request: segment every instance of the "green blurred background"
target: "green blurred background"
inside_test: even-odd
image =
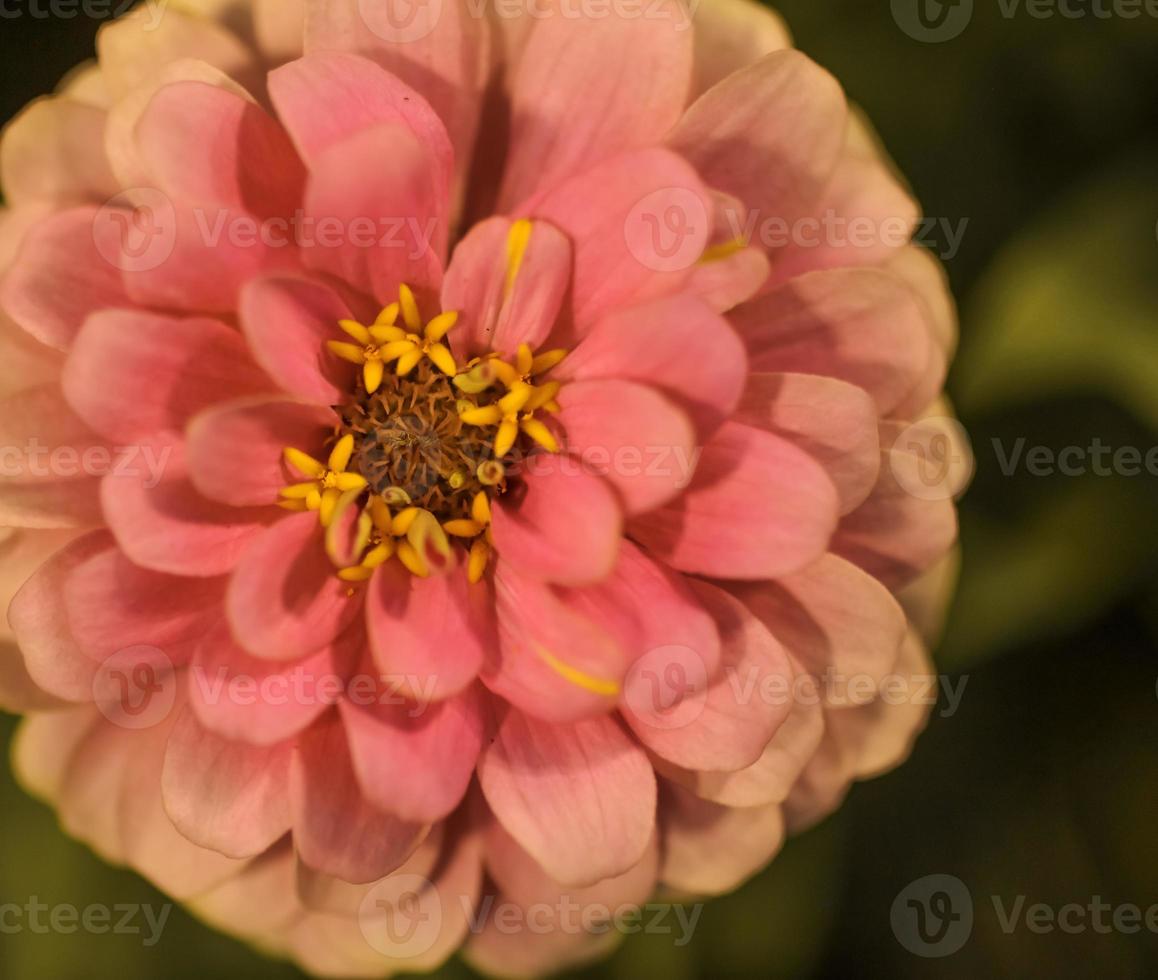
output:
[[[1158,977],[1158,934],[1002,932],[989,900],[1087,904],[1095,895],[1112,905],[1158,903],[1158,477],[1003,475],[994,446],[1089,447],[1095,438],[1114,448],[1158,446],[1158,19],[1094,16],[1111,3],[1071,2],[1085,18],[1003,16],[1002,0],[976,0],[972,20],[960,36],[941,44],[919,43],[900,29],[887,0],[785,0],[780,4],[801,48],[834,72],[871,116],[929,215],[966,229],[959,250],[946,263],[962,312],[962,347],[949,386],[974,443],[979,472],[961,508],[964,560],[960,590],[937,663],[956,682],[969,675],[959,711],[934,718],[907,766],[856,789],[837,815],[791,843],[768,870],[736,894],[708,904],[691,946],[679,949],[664,935],[632,939],[613,959],[580,975],[594,978],[799,977]],[[132,936],[0,934],[0,977],[299,976],[292,968],[265,960],[175,910],[161,942],[149,950]],[[0,768],[0,901],[104,904],[165,901],[136,876],[109,868],[60,833],[48,811],[26,798]],[[52,86],[69,67],[90,55],[98,21],[24,18],[0,21],[0,120]],[[934,872],[956,875],[971,889],[977,909],[973,934],[962,950],[940,960],[915,957],[892,934],[889,907],[906,884]],[[9,738],[14,720],[1,719],[0,737]],[[468,976],[456,962],[445,975]],[[944,234],[929,240],[944,254]]]

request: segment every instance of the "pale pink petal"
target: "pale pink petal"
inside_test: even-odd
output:
[[[166,749],[161,788],[165,809],[177,829],[194,843],[234,858],[253,857],[270,847],[291,828],[288,786],[292,742],[263,748],[227,740],[203,727],[187,705],[176,721]]]
[[[668,782],[661,797],[661,827],[663,855],[660,877],[663,883],[677,890],[699,895],[718,895],[734,890],[764,867],[778,852],[785,838],[785,825],[780,805],[745,808],[729,808],[701,799]]]
[[[372,807],[362,794],[353,769],[342,723],[333,711],[300,736],[290,776],[295,845],[302,860],[312,868],[355,884],[375,881],[402,866],[429,831],[426,826],[406,822]]]
[[[277,65],[299,58],[303,51],[305,24],[309,0],[255,0],[253,7],[254,34],[257,47],[269,63]]]
[[[586,471],[579,462],[562,456],[536,456],[527,460],[521,473],[523,486],[520,500],[506,498],[494,509],[492,526],[495,545],[504,560],[523,572],[562,584],[577,585],[598,581],[609,573],[614,565],[622,528],[622,515],[613,491],[602,479]]]
[[[707,0],[695,9],[695,91],[699,96],[729,75],[758,61],[768,54],[791,47],[791,38],[782,16],[753,0]]]
[[[904,279],[924,302],[929,313],[927,320],[935,340],[950,359],[955,352],[958,340],[958,316],[945,269],[931,251],[916,245],[911,245],[893,256],[887,266],[888,270]]]
[[[246,285],[241,296],[240,315],[241,325],[254,359],[286,392],[306,402],[326,407],[336,405],[353,386],[354,367],[327,351],[325,343],[342,337],[337,323],[352,316],[345,302],[333,289],[321,282],[303,278],[282,276],[259,279]]]
[[[186,451],[191,480],[198,490],[211,499],[235,506],[259,506],[276,502],[280,490],[297,479],[283,461],[283,450],[290,446],[306,452],[317,451],[332,430],[334,416],[331,410],[286,399],[251,399],[232,402],[206,410],[193,418],[188,427]]]
[[[273,386],[249,357],[243,337],[223,322],[205,319],[181,319],[125,310],[100,313],[89,317],[75,340],[63,377],[64,392],[73,408],[95,428],[111,439],[129,441],[163,431],[180,431],[194,414],[220,400],[266,393]]]
[[[754,219],[758,222],[779,219],[790,223],[810,213],[836,168],[844,142],[847,109],[841,89],[833,77],[801,53],[787,49],[770,54],[758,62],[731,75],[700,97],[688,110],[668,138],[669,145],[687,158],[712,188],[741,200],[747,209],[742,226]]]
[[[747,373],[747,359],[743,344],[727,322],[699,300],[683,296],[662,299],[634,307],[615,311],[598,320],[571,354],[556,371],[558,377],[578,380],[625,379],[654,385],[689,411],[702,436],[710,435],[736,408]]]
[[[863,678],[875,687],[895,662],[906,628],[905,614],[891,593],[872,576],[830,553],[809,566],[772,582],[737,586],[731,589],[808,670],[821,678],[827,670],[846,679]]]
[[[65,710],[31,714],[21,721],[12,739],[12,763],[14,774],[24,789],[39,800],[54,806],[59,802],[59,795],[72,758],[87,735],[91,732],[101,716],[93,706],[82,706]]]
[[[472,776],[485,734],[484,708],[480,690],[473,686],[459,695],[433,704],[409,702],[392,693],[384,705],[376,695],[360,700],[353,690],[341,704],[341,716],[347,731],[355,773],[369,805],[412,823],[434,823],[447,817],[463,799]]]
[[[601,622],[577,609],[539,579],[525,575],[501,560],[495,575],[496,607],[500,643],[497,656],[486,663],[481,675],[486,686],[527,713],[551,722],[565,723],[611,711],[621,693],[623,679],[635,653],[608,622]]]
[[[210,500],[201,495],[190,482],[184,444],[180,438],[169,433],[142,439],[137,460],[103,478],[101,489],[102,506],[107,523],[128,557],[140,566],[162,572],[199,577],[210,577],[230,572],[246,548],[279,513],[271,507],[241,509]]]
[[[698,175],[684,160],[667,150],[652,148],[622,153],[547,191],[521,209],[531,217],[547,220],[570,237],[574,250],[574,274],[572,290],[572,316],[576,337],[581,337],[596,319],[618,308],[679,292],[691,276],[709,238],[712,202]]]
[[[412,575],[399,562],[391,562],[376,573],[367,594],[367,621],[374,664],[411,700],[423,702],[449,698],[464,690],[477,676],[485,658],[492,654],[498,642],[490,589],[486,583],[469,584],[463,563],[446,573],[422,579]]]
[[[841,514],[848,514],[866,500],[878,477],[880,466],[880,451],[876,406],[865,390],[833,378],[818,375],[757,373],[749,377],[743,398],[735,416],[736,421],[777,434],[793,442],[823,465],[839,493]]]
[[[332,643],[361,612],[361,602],[348,594],[348,586],[340,580],[325,550],[323,534],[316,514],[307,512],[284,517],[261,534],[243,554],[230,580],[226,608],[235,637],[246,650],[264,660],[293,660],[305,657]]]
[[[718,623],[722,642],[723,672],[707,690],[687,697],[670,713],[637,711],[629,699],[622,709],[626,721],[646,748],[677,766],[692,770],[738,771],[756,762],[789,714],[790,704],[787,696],[793,672],[780,641],[738,601],[710,583],[697,583],[694,591]],[[775,687],[785,696],[777,704],[765,699],[764,693]]]
[[[577,382],[564,387],[558,398],[561,410],[556,419],[564,429],[566,450],[583,461],[585,466],[606,479],[618,492],[628,515],[642,513],[668,502],[690,484],[696,463],[696,435],[687,415],[652,388],[624,381],[611,380]]]
[[[16,262],[0,284],[0,304],[9,317],[35,338],[51,347],[66,351],[88,314],[102,309],[128,305],[120,270],[101,253],[94,238],[94,227],[101,212],[94,208],[79,208],[56,214],[31,228],[25,236]],[[68,270],[68,289],[61,289],[60,272],[63,268]]]
[[[209,209],[215,207],[233,208],[266,220],[274,216],[291,216],[300,205],[305,185],[305,170],[285,131],[262,108],[237,93],[203,81],[179,81],[158,89],[137,124],[136,135],[142,158],[158,188],[178,200]]]
[[[727,312],[756,295],[769,279],[771,266],[768,259],[760,249],[753,247],[746,247],[726,256],[706,259],[697,264],[686,286],[687,292],[700,297],[713,309],[722,313]]]
[[[645,853],[655,827],[655,776],[645,754],[612,718],[591,719],[564,726],[551,725],[512,710],[479,762],[479,779],[488,804],[509,833],[553,879],[565,885],[582,886],[620,875],[638,863]]]
[[[188,674],[189,701],[192,709],[205,727],[227,739],[242,741],[259,746],[269,746],[290,738],[303,730],[328,707],[337,703],[344,688],[345,669],[351,660],[350,642],[343,639],[302,660],[286,663],[254,658],[237,644],[225,623],[219,623],[198,644]]]
[[[250,937],[261,936],[270,949],[279,949],[278,937],[301,916],[301,908],[294,890],[294,874],[297,863],[288,835],[281,843],[246,864],[240,872],[207,892],[194,898],[189,904],[190,909],[206,923],[225,932]]]
[[[522,342],[537,350],[544,345],[562,310],[571,276],[571,245],[558,230],[543,222],[532,222],[526,250],[513,267],[507,249],[512,222],[504,218],[492,218],[475,225],[456,248],[442,287],[442,309],[461,313],[453,337],[455,348],[474,355],[494,350],[512,358]]]
[[[42,344],[15,323],[0,309],[0,387],[0,398],[5,398],[57,380],[63,363],[63,358],[60,352]]]
[[[790,282],[734,311],[730,318],[748,344],[753,371],[828,375],[865,389],[874,398],[880,415],[887,416],[926,376],[933,344],[925,319],[927,313],[911,288],[897,276],[874,268],[813,272]]]
[[[653,145],[677,122],[690,94],[694,41],[684,6],[674,0],[658,0],[644,16],[628,17],[570,9],[557,2],[531,29],[510,83],[510,148],[498,210],[510,212],[540,189],[550,188],[619,152]]]
[[[804,566],[824,553],[835,526],[838,508],[836,491],[820,464],[785,439],[731,421],[724,425],[705,448],[689,490],[671,505],[632,520],[630,534],[670,564],[683,571],[730,579],[764,579],[783,574]]]
[[[58,207],[101,202],[120,191],[103,150],[104,111],[68,98],[48,97],[31,103],[5,127],[0,145],[0,183],[9,204],[48,202]]]

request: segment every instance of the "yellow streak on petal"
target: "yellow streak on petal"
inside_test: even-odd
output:
[[[747,244],[743,237],[738,237],[729,241],[718,244],[705,249],[699,260],[699,264],[706,264],[727,259],[745,249]]]
[[[509,298],[512,293],[528,249],[533,230],[532,222],[523,218],[514,222],[509,230],[507,242],[507,266],[504,290],[504,299]]]
[[[617,697],[621,691],[621,686],[617,681],[595,677],[565,662],[540,645],[534,644],[535,651],[553,670],[566,680],[583,689],[600,696],[610,698]]]

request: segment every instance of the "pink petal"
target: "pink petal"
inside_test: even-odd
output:
[[[697,95],[710,89],[729,75],[758,61],[767,54],[791,47],[791,38],[782,16],[752,0],[714,0],[695,10],[695,78]]]
[[[699,296],[713,309],[722,313],[727,312],[756,295],[769,279],[771,267],[768,259],[760,249],[753,247],[746,247],[728,256],[701,261],[695,268],[686,288],[689,293]]]
[[[180,81],[157,90],[137,125],[136,133],[142,157],[159,189],[179,200],[199,206],[232,208],[262,218],[292,215],[301,202],[305,181],[305,170],[285,132],[261,107],[232,91],[201,81]]]
[[[283,934],[301,916],[301,907],[294,889],[294,873],[297,861],[288,835],[281,843],[246,864],[238,873],[207,892],[196,897],[191,906],[198,918],[210,925],[227,933],[249,936],[260,935],[276,949],[275,936]]]
[[[257,855],[276,843],[291,827],[288,787],[292,743],[263,748],[226,740],[203,727],[187,706],[176,721],[166,751],[161,787],[166,811],[179,831],[198,845],[238,859]]]
[[[672,505],[634,519],[630,534],[678,570],[729,579],[763,579],[781,575],[807,564],[824,553],[836,522],[838,503],[836,491],[821,466],[805,453],[780,437],[729,421],[705,448],[690,489]]]
[[[298,738],[298,751],[294,757],[290,779],[295,846],[302,860],[314,869],[355,884],[374,881],[402,866],[429,831],[425,826],[408,823],[372,807],[364,797],[354,774],[343,725],[336,712],[330,713]]]
[[[283,449],[293,447],[308,452],[321,446],[332,429],[334,416],[330,409],[297,403],[289,399],[263,399],[232,402],[206,410],[193,418],[188,427],[186,453],[191,480],[198,490],[211,499],[239,507],[270,504],[277,501],[280,490],[295,480],[283,461]]]
[[[444,574],[422,579],[412,575],[397,562],[391,562],[376,572],[367,596],[367,619],[374,664],[409,698],[416,701],[443,700],[461,692],[476,678],[485,657],[495,649],[497,639],[492,600],[486,583],[469,584],[464,564]]]
[[[907,628],[904,612],[890,592],[873,577],[831,553],[807,567],[774,582],[736,586],[733,591],[811,673],[821,677],[827,671],[844,678],[871,678],[875,687],[882,676],[891,670]]]
[[[240,314],[241,326],[254,359],[286,392],[308,403],[326,407],[337,405],[352,388],[354,376],[353,366],[329,353],[324,344],[342,336],[337,325],[339,320],[351,318],[352,314],[343,299],[327,285],[310,279],[284,276],[259,279],[246,285],[241,296]]]
[[[162,572],[199,577],[212,577],[230,572],[243,552],[277,514],[272,508],[241,509],[211,501],[199,494],[189,479],[184,445],[180,438],[168,433],[144,439],[139,449],[142,459],[155,465],[132,464],[103,478],[101,490],[103,509],[108,524],[127,556],[140,566]]]
[[[286,663],[258,659],[245,652],[232,637],[227,624],[221,623],[203,638],[197,647],[188,675],[189,700],[192,709],[205,727],[226,739],[262,746],[270,746],[290,738],[306,728],[329,706],[336,704],[344,687],[343,668],[350,659],[347,641],[342,640],[302,660]]]
[[[747,209],[746,219],[760,222],[775,218],[791,223],[810,212],[835,170],[844,141],[846,104],[838,83],[828,73],[797,51],[776,51],[747,68],[737,71],[708,91],[689,108],[668,138],[669,145],[688,159],[712,188],[741,200]]]
[[[753,370],[764,372],[791,372],[831,376],[864,389],[874,398],[880,416],[887,416],[927,373],[932,344],[924,310],[910,287],[896,275],[871,268],[817,272],[805,275],[734,311],[730,318],[748,344]]]
[[[143,312],[111,311],[90,316],[78,335],[65,368],[63,383],[68,402],[96,429],[110,438],[129,441],[166,430],[180,431],[194,414],[222,399],[265,393],[271,389],[270,382],[250,359],[242,336],[222,322],[204,319],[177,319]]]
[[[653,389],[626,381],[582,381],[565,386],[558,398],[561,410],[557,418],[566,433],[566,449],[617,489],[628,515],[645,512],[668,502],[690,484],[696,463],[696,436],[687,416]]]
[[[870,396],[862,389],[832,378],[815,375],[755,373],[749,377],[743,399],[735,416],[736,421],[777,434],[793,442],[823,465],[839,493],[841,514],[847,514],[863,503],[876,483],[880,466],[880,454],[876,407]]]
[[[692,34],[685,9],[673,0],[660,0],[645,16],[629,17],[557,9],[535,21],[510,82],[510,148],[498,211],[511,211],[537,191],[554,186],[620,152],[653,145],[676,123],[687,102],[692,79]]]
[[[516,710],[510,712],[479,762],[479,779],[488,804],[509,833],[553,879],[565,885],[584,886],[622,874],[639,862],[646,850],[655,825],[655,777],[644,753],[612,718],[590,719],[562,727],[535,720]]]
[[[745,347],[726,321],[699,300],[685,296],[662,299],[611,313],[597,321],[569,357],[555,370],[558,377],[578,380],[623,379],[654,385],[689,412],[703,438],[709,435],[735,410],[748,371]]]
[[[577,335],[581,337],[596,319],[618,308],[679,292],[692,274],[709,238],[712,202],[697,173],[683,160],[667,150],[650,148],[620,154],[545,192],[523,208],[530,216],[548,221],[570,237],[574,250],[572,312]]]
[[[486,663],[481,677],[490,689],[528,713],[548,721],[563,723],[610,712],[621,692],[623,678],[632,660],[633,648],[625,646],[619,631],[579,610],[537,578],[523,575],[501,560],[495,575],[496,605],[500,643],[498,655]]]
[[[435,161],[426,145],[401,124],[387,123],[362,131],[326,149],[312,164],[305,206],[306,216],[314,222],[314,234],[305,242],[304,260],[313,269],[336,276],[384,305],[397,299],[399,284],[406,283],[423,297],[437,294],[443,273],[440,258],[444,249],[447,199],[435,176]]]
[[[87,735],[94,729],[100,716],[96,708],[88,705],[64,710],[31,714],[21,721],[12,740],[12,766],[14,774],[22,787],[34,797],[53,806],[58,804],[62,787],[72,758]]]
[[[442,309],[461,312],[453,337],[456,348],[475,355],[493,351],[512,357],[522,342],[537,350],[544,345],[560,314],[571,278],[571,245],[558,230],[543,222],[533,222],[530,237],[513,282],[509,285],[508,237],[513,223],[506,218],[492,218],[475,225],[456,248],[442,287]]]
[[[243,554],[231,578],[225,603],[230,624],[239,643],[253,655],[266,660],[293,660],[308,656],[334,641],[362,610],[359,602],[348,594],[348,586],[339,579],[325,550],[323,536],[316,514],[308,512],[287,516],[265,530]]]
[[[10,319],[0,310],[0,385],[0,397],[6,398],[58,380],[64,357],[59,352],[40,343]]]
[[[448,816],[461,803],[471,779],[484,737],[483,703],[478,688],[469,688],[461,694],[434,704],[407,702],[395,695],[382,705],[377,697],[359,700],[353,691],[341,705],[341,716],[347,730],[355,772],[369,805],[412,823],[434,823]]]
[[[661,825],[663,856],[660,878],[668,887],[698,895],[716,895],[732,891],[764,867],[780,849],[785,837],[785,824],[779,805],[745,808],[730,808],[699,799],[676,785],[665,784],[661,804]]]
[[[622,515],[614,494],[603,480],[585,470],[579,462],[562,456],[535,456],[527,460],[521,473],[524,492],[519,500],[504,499],[494,510],[492,527],[495,545],[504,560],[525,573],[563,584],[578,585],[597,581],[606,576],[614,566],[622,528]]]
[[[723,591],[706,583],[696,583],[696,594],[715,618],[722,638],[724,672],[706,691],[688,696],[671,712],[637,711],[630,698],[622,709],[626,721],[646,748],[673,764],[691,770],[738,771],[756,762],[790,712],[788,693],[793,672],[783,648],[766,627],[739,602]],[[775,684],[784,699],[771,703],[764,694]]]
[[[102,146],[106,115],[104,111],[69,98],[49,97],[32,102],[6,126],[0,145],[0,181],[8,203],[48,202],[58,207],[104,201],[120,190],[111,172]]]
[[[97,310],[128,305],[120,270],[103,256],[94,239],[94,229],[101,211],[94,208],[79,208],[56,214],[31,228],[25,236],[17,261],[0,284],[0,305],[9,316],[32,336],[51,347],[66,351],[87,315]],[[68,269],[68,289],[61,289],[60,269]]]

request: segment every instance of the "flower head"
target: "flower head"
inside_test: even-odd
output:
[[[680,0],[662,0],[663,18],[526,16],[492,46],[493,24],[459,1],[424,7],[403,37],[385,2],[251,3],[223,23],[174,9],[152,33],[136,12],[103,29],[97,63],[6,131],[0,335],[8,445],[49,444],[164,461],[66,478],[28,466],[0,485],[0,519],[37,555],[8,610],[22,658],[0,696],[29,715],[17,750],[23,778],[102,854],[130,864],[213,922],[328,975],[434,968],[461,946],[480,969],[538,974],[602,952],[606,939],[564,930],[513,937],[472,915],[490,894],[523,908],[538,901],[643,902],[658,885],[702,895],[729,891],[772,859],[785,834],[830,812],[851,783],[899,762],[924,718],[919,706],[812,696],[828,675],[913,676],[926,660],[916,622],[941,603],[933,588],[954,538],[955,475],[941,492],[909,493],[925,441],[946,435],[938,399],[952,345],[953,319],[940,272],[919,249],[892,241],[766,243],[760,224],[883,215],[911,225],[917,214],[832,78],[790,47],[776,17],[741,0],[705,2],[690,29]],[[403,900],[431,929],[401,940],[385,920]],[[99,756],[125,788],[93,793],[83,774]]]

